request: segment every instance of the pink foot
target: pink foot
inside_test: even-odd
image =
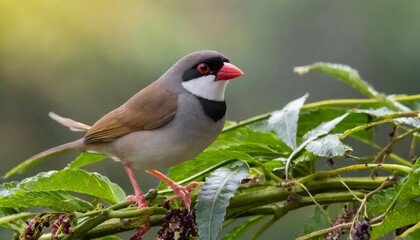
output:
[[[148,206],[143,193],[138,185],[133,169],[131,164],[127,163],[124,166],[127,173],[129,177],[134,189],[135,195],[130,195],[126,197],[126,201],[131,201],[137,204],[138,208],[141,209],[147,208]],[[150,223],[148,218],[144,226],[139,228],[136,228],[134,236],[131,237],[130,240],[136,240],[141,239],[144,234],[150,229]]]
[[[146,170],[146,172],[153,175],[162,181],[168,184],[173,190],[175,194],[175,196],[170,198],[165,201],[165,204],[174,200],[177,199],[183,202],[184,202],[185,208],[188,210],[190,210],[191,203],[190,192],[193,189],[199,186],[200,185],[196,182],[189,183],[188,185],[184,187],[182,186],[170,179],[160,172],[156,170]]]
[[[168,202],[167,203],[174,201],[176,199],[180,200],[180,201],[184,202],[185,208],[188,210],[190,210],[191,205],[191,201],[190,192],[195,188],[199,186],[200,185],[196,182],[192,182],[190,183],[184,187],[178,184],[175,184],[171,186],[175,194],[176,195],[172,197],[167,199],[164,203]]]
[[[131,201],[135,203],[137,204],[135,205],[137,205],[139,209],[143,209],[148,207],[147,203],[144,198],[144,197],[141,196],[129,195],[124,199],[127,201]]]
[[[129,239],[132,240],[141,240],[143,235],[150,229],[150,222],[148,221],[146,225],[146,226],[140,228],[136,228],[135,230],[135,234]]]

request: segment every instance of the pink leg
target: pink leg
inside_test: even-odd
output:
[[[191,202],[190,195],[190,191],[200,185],[196,182],[193,182],[184,187],[178,184],[160,172],[156,170],[146,170],[146,172],[153,175],[162,181],[168,184],[173,190],[176,196],[175,198],[171,198],[167,200],[171,201],[176,198],[184,202],[185,206],[187,210],[190,210]]]
[[[144,195],[139,186],[137,181],[131,164],[129,163],[125,163],[127,164],[124,164],[125,169],[128,175],[135,192],[135,196],[129,195],[126,199],[137,203],[137,204],[140,209],[147,208],[147,203],[145,199]]]
[[[136,203],[137,203],[139,209],[147,208],[148,206],[143,193],[140,188],[137,181],[131,164],[127,162],[124,166],[127,173],[134,189],[135,195],[130,195],[126,197],[126,200],[132,201]],[[148,219],[147,222],[144,227],[138,228],[137,228],[135,232],[135,236],[141,237],[143,235],[150,229],[150,223]]]

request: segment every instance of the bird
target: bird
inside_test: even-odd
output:
[[[229,80],[242,76],[244,73],[219,52],[210,50],[202,50],[185,55],[156,80],[141,90],[119,107],[100,118],[91,126],[50,113],[50,117],[73,130],[86,131],[85,135],[80,139],[51,148],[29,158],[24,162],[29,162],[48,158],[68,151],[91,152],[103,154],[117,161],[122,162],[134,189],[135,195],[131,195],[126,198],[135,202],[139,208],[147,208],[147,203],[135,177],[134,168],[143,169],[169,185],[174,190],[175,197],[183,201],[186,208],[191,209],[190,191],[199,184],[193,183],[186,186],[181,186],[167,177],[156,169],[170,167],[193,158],[199,154],[213,142],[221,132],[224,126],[227,108],[225,100],[225,90]]]

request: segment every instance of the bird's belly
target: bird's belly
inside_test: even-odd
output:
[[[199,154],[215,140],[223,128],[224,121],[216,123],[212,122],[211,124],[207,123],[202,126],[196,122],[194,126],[171,126],[173,122],[165,126],[155,130],[140,131],[123,136],[111,143],[112,152],[107,153],[120,161],[132,163],[133,167],[141,169],[148,169],[165,168],[173,166],[182,162],[193,158]]]

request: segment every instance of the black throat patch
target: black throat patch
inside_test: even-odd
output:
[[[211,118],[214,122],[216,122],[223,118],[225,116],[227,107],[225,101],[216,101],[205,99],[206,98],[197,97],[199,100],[201,104],[206,115],[207,116]]]

